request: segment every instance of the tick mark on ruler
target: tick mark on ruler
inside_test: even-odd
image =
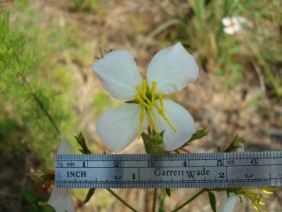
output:
[[[75,163],[71,162],[69,162],[68,164],[67,162],[67,167],[75,167]]]

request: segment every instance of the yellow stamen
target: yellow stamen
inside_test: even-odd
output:
[[[156,85],[157,85],[156,81],[153,81],[152,84],[151,94],[152,96],[152,105],[155,105],[155,97]]]
[[[138,140],[140,138],[142,131],[143,128],[142,128],[144,117],[144,111],[143,110],[145,109],[142,109],[142,111],[140,113],[139,127],[138,136]]]
[[[173,126],[172,124],[166,116],[162,110],[162,114],[161,112],[160,114],[168,124],[175,133],[176,131],[176,130]]]
[[[173,126],[171,122],[169,121],[164,112],[163,96],[164,95],[160,94],[158,95],[161,108],[158,108],[158,111],[159,113],[164,119],[173,130],[175,133],[176,131],[176,130]]]
[[[143,97],[143,90],[139,85],[135,87],[137,88],[136,89],[141,96]]]
[[[158,95],[160,106],[156,105],[155,103],[155,99],[156,93],[155,95],[157,83],[158,82],[154,81],[152,82],[151,93],[151,98],[150,100],[147,96],[147,83],[146,79],[142,79],[142,89],[140,85],[136,86],[137,94],[134,98],[144,107],[145,107],[148,114],[148,120],[153,129],[157,132],[154,122],[150,114],[150,111],[151,113],[153,107],[157,109],[158,112],[162,117],[168,124],[173,131],[176,132],[176,130],[166,116],[164,110],[164,105],[163,96],[162,94],[158,94]],[[140,111],[140,124],[138,134],[138,138],[140,137],[142,130],[142,125],[144,117],[144,108],[143,109],[141,113]]]
[[[154,131],[157,132],[157,130],[154,124],[152,117],[148,114],[148,120]]]
[[[143,92],[143,96],[146,96],[147,87],[147,83],[146,79],[143,79],[142,82]]]
[[[142,104],[149,109],[149,105],[138,95],[136,95],[135,98],[137,100]]]
[[[161,109],[164,113],[163,97],[163,95],[161,94],[159,94],[159,98]]]
[[[144,99],[149,103],[152,104],[151,102],[152,101],[148,99],[146,95],[142,95],[144,94],[143,90],[140,86],[136,86],[136,89],[142,97]]]

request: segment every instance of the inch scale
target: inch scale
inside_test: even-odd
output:
[[[139,154],[81,154],[57,155],[55,165],[55,186],[58,188],[222,188],[260,186],[282,186],[282,151],[270,151],[268,152],[243,152],[221,153],[174,154],[161,155]]]

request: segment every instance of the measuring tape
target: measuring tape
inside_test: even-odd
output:
[[[244,152],[222,153],[177,154],[158,155],[142,154],[83,154],[77,155],[73,154],[65,155],[57,155],[55,165],[55,186],[58,188],[217,188],[261,186],[282,186],[282,151],[270,151],[268,152]]]

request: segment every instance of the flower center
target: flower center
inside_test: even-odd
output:
[[[230,26],[231,28],[235,28],[237,26],[237,22],[233,20],[230,21]]]
[[[142,126],[144,118],[145,113],[145,109],[148,115],[148,121],[153,129],[153,130],[157,132],[152,116],[152,109],[155,108],[161,116],[168,124],[173,131],[176,132],[176,130],[171,123],[165,114],[164,109],[163,98],[163,94],[155,94],[156,90],[157,82],[155,81],[152,82],[151,90],[147,88],[147,83],[146,79],[142,79],[142,87],[138,86],[136,86],[137,93],[135,97],[136,100],[140,103],[142,107],[140,113],[140,118],[138,136],[139,139],[142,132]],[[158,100],[160,106],[156,105],[156,100]]]

